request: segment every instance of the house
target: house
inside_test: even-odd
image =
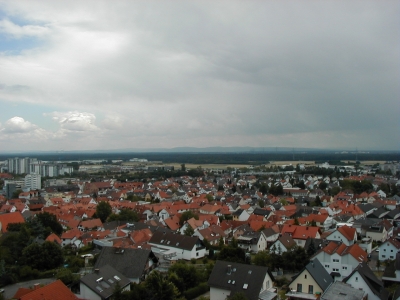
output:
[[[386,264],[386,268],[385,269],[382,278],[383,283],[384,281],[385,286],[388,286],[394,283],[399,285],[400,281],[400,253],[396,253],[396,255],[395,260],[393,260]],[[397,298],[392,298],[395,299],[399,299]]]
[[[130,285],[131,281],[126,277],[122,274],[109,265],[106,265],[100,268],[95,268],[94,272],[86,275],[80,279],[80,294],[83,299],[100,300],[110,299],[114,293],[117,286],[123,291],[130,291]]]
[[[166,232],[155,232],[151,238],[148,243],[152,246],[152,250],[156,253],[159,253],[170,258],[177,259],[181,259],[190,260],[195,257],[195,259],[205,257],[206,249],[203,242],[197,237],[191,237],[183,235],[170,233]]]
[[[378,259],[381,261],[389,260],[393,260],[396,258],[396,254],[400,249],[400,241],[394,238],[390,239],[389,239],[384,242],[378,247],[379,251],[379,255]]]
[[[298,246],[303,247],[304,247],[305,243],[308,238],[315,238],[319,239],[321,237],[320,233],[320,229],[318,227],[310,226],[288,225],[284,225],[281,232],[282,235],[287,234],[289,234],[296,242]]]
[[[277,241],[271,245],[270,250],[270,251],[280,255],[285,252],[286,252],[290,249],[296,246],[297,244],[290,235],[286,234],[285,234],[280,237],[279,237]]]
[[[332,241],[324,247],[314,255],[311,260],[318,259],[319,261],[330,275],[336,279],[340,279],[345,277],[349,275],[359,264],[363,262],[367,262],[367,253],[356,244],[349,246],[343,243]]]
[[[202,242],[205,238],[210,244],[211,245],[217,245],[219,242],[221,238],[223,242],[225,245],[225,233],[222,229],[222,228],[216,225],[210,225],[212,226],[202,229],[198,230],[191,236],[198,236]]]
[[[273,286],[273,281],[274,279],[267,267],[223,261],[217,261],[214,266],[209,278],[208,283],[210,287],[210,300],[223,300],[238,293],[243,293],[248,300],[267,299],[275,300],[277,295]]]
[[[34,289],[19,289],[15,295],[14,295],[13,299],[22,300],[40,300],[44,299],[61,300],[79,300],[79,298],[73,294],[69,288],[60,280],[56,281],[42,287],[39,285],[34,285]]]
[[[13,223],[24,223],[25,221],[22,215],[19,211],[15,212],[2,214],[0,214],[0,230],[1,234],[7,232],[7,228],[8,224]]]
[[[356,289],[352,287],[348,284],[338,281],[332,283],[324,293],[321,297],[320,300],[367,300],[367,295],[362,290]]]
[[[375,224],[368,227],[365,232],[366,237],[370,237],[372,240],[373,241],[380,241],[382,242],[386,240],[388,236],[387,233],[386,229],[384,225]]]
[[[238,246],[248,252],[258,253],[260,251],[264,251],[267,247],[267,241],[264,235],[259,231],[255,232],[246,232],[242,235],[237,238]]]
[[[351,274],[344,279],[343,282],[349,284],[354,288],[362,290],[368,294],[368,300],[385,300],[389,299],[389,293],[384,287],[382,281],[377,278],[373,272],[368,266],[367,263],[363,262],[356,267]]]
[[[340,227],[339,227],[326,237],[327,240],[331,241],[335,241],[342,242],[346,245],[349,246],[354,244],[357,240],[357,233],[356,229],[345,225]]]
[[[246,210],[242,209],[239,209],[232,213],[233,219],[233,220],[238,221],[247,221],[249,219],[250,215]]]
[[[334,282],[332,278],[319,261],[320,260],[316,259],[311,261],[295,276],[289,284],[290,291],[286,295],[289,299],[293,300],[302,299],[318,299],[321,294]]]
[[[158,260],[154,254],[151,250],[137,249],[123,249],[112,247],[103,247],[95,264],[94,268],[100,268],[106,265],[110,265],[126,277],[132,282],[138,283],[143,280],[144,280],[148,273],[155,268],[158,264]]]

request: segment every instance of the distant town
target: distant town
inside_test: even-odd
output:
[[[228,163],[221,158],[216,164],[207,158],[201,162],[187,159],[163,161],[161,156],[101,157],[90,159],[52,160],[31,156],[9,156],[0,162],[0,296],[4,299],[58,299],[60,293],[67,299],[209,299],[213,300],[238,299],[348,299],[354,300],[377,299],[398,299],[400,295],[400,179],[400,162],[396,160],[363,160],[359,152],[350,154],[354,159],[318,161],[296,159],[292,153],[287,160],[250,160],[234,157],[239,163]],[[38,283],[15,286],[32,281]],[[40,284],[46,278],[48,282]]]

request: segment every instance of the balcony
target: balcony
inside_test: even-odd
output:
[[[320,295],[311,294],[300,292],[298,292],[293,290],[286,293],[287,298],[292,300],[301,299],[319,299]]]

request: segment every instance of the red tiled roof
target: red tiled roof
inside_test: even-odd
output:
[[[60,300],[80,300],[60,281],[62,280],[58,280],[43,287],[35,289],[19,298],[19,300],[41,300],[45,299]]]
[[[7,228],[8,224],[13,223],[25,223],[25,221],[21,213],[19,211],[17,212],[2,214],[0,214],[0,222],[1,232],[3,233],[7,232]]]

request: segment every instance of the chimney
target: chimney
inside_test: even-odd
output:
[[[94,270],[96,272],[94,273],[99,273],[99,269],[98,268]]]
[[[231,265],[228,265],[227,268],[227,274],[230,275],[231,275],[232,270]]]
[[[34,290],[36,290],[40,288],[40,284],[39,283],[35,283],[34,286]]]

